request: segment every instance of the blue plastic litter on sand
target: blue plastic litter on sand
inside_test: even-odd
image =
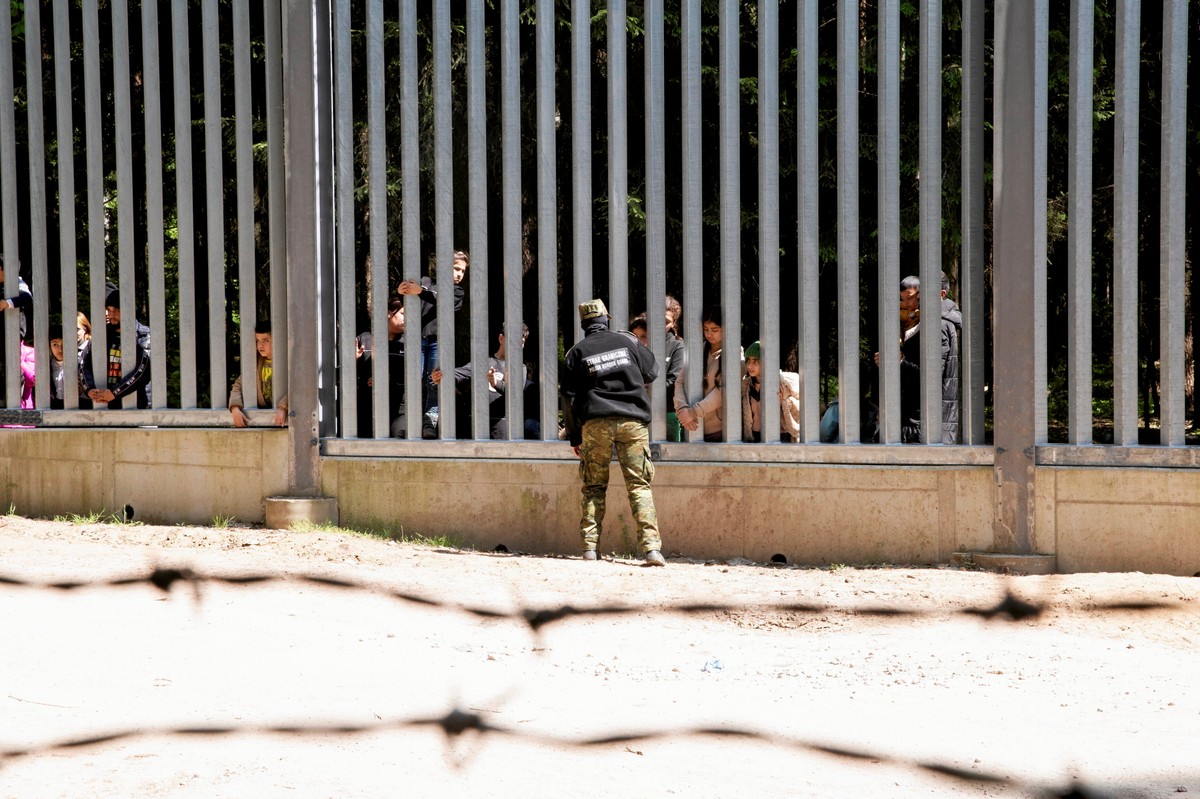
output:
[[[723,666],[720,660],[714,658],[705,663],[702,669],[703,672],[710,672],[722,670]]]

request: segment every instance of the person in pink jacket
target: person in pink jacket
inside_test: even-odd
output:
[[[33,394],[36,375],[36,354],[34,348],[22,341],[20,345],[20,362],[22,379],[20,409],[31,409],[35,407]]]

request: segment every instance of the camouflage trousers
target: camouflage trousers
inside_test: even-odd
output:
[[[580,472],[582,484],[582,508],[581,531],[584,550],[597,548],[606,508],[606,494],[614,444],[623,475],[643,552],[662,549],[657,517],[650,485],[655,471],[650,453],[648,428],[644,423],[625,417],[609,416],[589,420],[583,424],[580,451]]]

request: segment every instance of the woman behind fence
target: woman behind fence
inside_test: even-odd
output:
[[[86,315],[82,312],[77,312],[77,344],[78,374],[77,387],[79,394],[79,409],[90,409],[94,407],[92,401],[88,395],[89,385],[94,385],[91,368],[92,327]]]
[[[686,392],[686,381],[682,373],[677,378],[674,402],[675,409],[682,427],[690,431],[697,431],[703,422],[703,439],[712,442],[721,441],[724,425],[723,392],[724,381],[722,365],[723,343],[722,312],[719,306],[707,308],[702,318],[703,334],[705,338],[704,355],[704,372],[701,396],[691,403]],[[743,365],[743,357],[739,347],[739,366]]]

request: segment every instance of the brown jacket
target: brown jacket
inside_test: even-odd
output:
[[[723,379],[722,362],[723,348],[709,352],[705,361],[705,369],[702,387],[702,395],[695,403],[687,402],[685,374],[681,373],[675,385],[674,406],[677,413],[682,408],[688,408],[695,418],[703,422],[703,433],[706,438],[712,437],[724,430]],[[739,349],[738,358],[744,370],[744,355]]]
[[[794,442],[799,441],[799,423],[800,413],[799,390],[799,375],[794,372],[779,371],[778,393],[780,404],[780,419],[781,431],[790,434]],[[752,409],[752,402],[749,391],[750,379],[749,375],[744,375],[742,381],[742,398],[743,440],[752,440],[756,420],[761,428],[761,411],[756,407]]]

